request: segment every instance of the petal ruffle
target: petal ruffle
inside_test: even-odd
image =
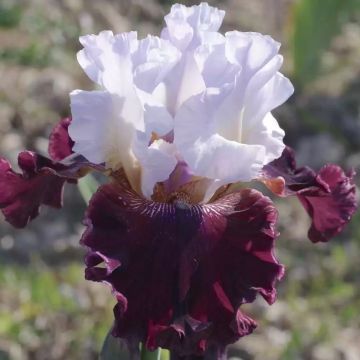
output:
[[[133,186],[137,189],[139,188],[138,180],[139,176],[139,171],[135,157],[131,150],[131,146],[135,136],[136,130],[140,130],[144,131],[143,108],[139,98],[136,93],[123,97],[104,91],[84,91],[78,90],[71,93],[72,124],[68,127],[71,138],[76,142],[73,148],[76,153],[80,154],[90,161],[96,164],[105,163],[108,168],[117,169],[123,167]]]
[[[59,123],[55,125],[49,137],[48,153],[53,161],[60,161],[64,159],[73,153],[72,148],[74,143],[70,137],[68,132],[68,128],[71,122],[71,117],[61,119]]]
[[[264,147],[260,145],[249,145],[230,140],[216,133],[218,125],[216,115],[224,101],[225,93],[209,90],[204,93],[193,97],[186,102],[178,111],[175,120],[174,132],[175,136],[174,141],[181,155],[189,166],[194,175],[201,176],[216,180],[221,180],[221,184],[241,181],[249,181],[254,178],[256,178],[264,163],[265,153]]]
[[[273,247],[277,234],[274,228],[277,217],[277,213],[271,201],[255,190],[246,190],[228,195],[213,203],[206,205],[189,205],[179,200],[172,203],[158,203],[145,200],[132,191],[127,184],[113,183],[101,187],[91,200],[85,222],[87,229],[82,238],[82,244],[90,249],[87,259],[86,279],[110,283],[118,302],[114,310],[116,322],[112,333],[130,342],[143,341],[151,349],[161,346],[173,350],[180,355],[201,354],[210,346],[222,347],[253,331],[256,323],[238,311],[241,304],[253,301],[259,292],[270,304],[275,300],[275,282],[283,275],[283,269],[274,258]]]
[[[151,93],[155,88],[166,76],[180,59],[181,55],[179,51],[169,42],[158,37],[147,35],[149,36],[139,42],[138,48],[134,53],[132,57],[134,76],[134,82],[137,87],[142,90]]]
[[[326,165],[321,169],[317,175],[318,181],[328,186],[328,192],[318,191],[313,192],[304,190],[298,193],[298,197],[306,210],[312,219],[312,223],[308,235],[310,240],[314,242],[326,242],[336,235],[340,233],[352,217],[357,208],[355,192],[355,185],[353,180],[355,173],[353,170],[346,174],[338,165]]]
[[[23,173],[19,174],[15,173],[8,162],[4,159],[0,159],[0,207],[7,221],[15,227],[20,228],[24,227],[39,214],[39,209],[41,205],[47,205],[56,208],[62,208],[62,199],[63,187],[66,179],[58,177],[52,161],[31,152],[23,152],[19,154],[18,162],[19,166]]]
[[[18,174],[12,170],[11,166],[7,160],[0,158],[0,208],[4,215],[6,220],[15,227],[19,228],[23,228],[32,220],[39,215],[39,210],[41,205],[45,205],[56,208],[61,208],[63,203],[62,201],[63,189],[65,182],[76,183],[76,179],[86,175],[89,168],[95,168],[100,171],[102,166],[94,166],[80,157],[70,160],[68,165],[54,162],[49,159],[35,153],[28,151],[24,151],[19,154],[18,161],[22,174]]]
[[[133,32],[117,34],[114,35],[111,31],[104,31],[96,35],[89,35],[80,37],[80,41],[84,48],[80,50],[77,57],[79,63],[91,80],[105,87],[105,89],[111,92],[122,93],[124,85],[130,84],[134,83],[139,89],[150,92],[158,85],[176,63],[180,57],[180,53],[170,42],[155,36],[149,36],[142,40],[137,40],[137,33]]]
[[[297,195],[302,204],[312,220],[312,223],[308,233],[309,239],[313,242],[326,242],[342,231],[345,226],[351,219],[357,208],[356,195],[356,188],[354,182],[355,171],[346,173],[338,166],[333,164],[325,166],[317,173],[308,167],[297,168],[295,160],[294,152],[291,148],[287,147],[280,158],[263,167],[263,176],[262,181],[275,193],[280,196]]]
[[[205,177],[214,181],[214,189],[219,185],[241,181],[249,181],[258,177],[260,171],[264,165],[281,156],[285,146],[283,142],[284,132],[270,112],[286,101],[293,91],[290,81],[279,72],[283,59],[278,53],[280,45],[270,37],[255,33],[244,33],[233,31],[211,43],[204,43],[195,50],[195,58],[206,85],[211,87],[185,101],[176,113],[174,120],[174,141],[180,153],[195,175]]]
[[[169,14],[165,16],[165,20],[167,27],[162,30],[162,38],[169,40],[178,48],[183,51],[190,47],[190,48],[194,48],[200,44],[202,36],[207,33],[217,32],[221,25],[226,12],[210,6],[206,3],[202,3],[196,6],[187,7],[180,4],[173,5]]]
[[[80,37],[80,42],[84,48],[77,53],[77,58],[80,65],[91,80],[101,85],[110,92],[122,91],[122,87],[132,82],[132,73],[131,54],[138,48],[137,32],[124,33],[115,35],[110,31],[103,31],[96,35],[88,35]]]

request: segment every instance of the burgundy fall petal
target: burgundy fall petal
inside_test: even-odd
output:
[[[355,174],[353,170],[347,174],[338,166],[334,165],[325,165],[319,172],[317,176],[319,182],[327,184],[329,190],[327,192],[320,190],[315,192],[304,190],[298,192],[298,197],[306,210],[312,219],[312,223],[308,235],[311,241],[316,242],[326,242],[342,231],[345,225],[350,221],[352,216],[355,212],[357,207],[356,201],[355,186],[353,179]]]
[[[23,152],[19,154],[18,162],[23,174],[18,174],[13,171],[9,163],[4,159],[0,159],[0,207],[7,221],[17,228],[23,228],[33,219],[39,215],[39,208],[42,204],[57,208],[62,207],[62,198],[63,186],[66,180],[55,175],[51,168],[52,161],[30,152]]]
[[[282,153],[281,157],[264,166],[263,171],[263,176],[262,180],[276,195],[283,196],[296,195],[298,191],[311,188],[315,190],[321,188],[325,191],[327,191],[327,186],[318,179],[314,170],[307,166],[298,168],[296,165],[294,149],[286,147]]]
[[[52,131],[49,137],[49,141],[48,152],[50,156],[53,161],[60,161],[64,159],[73,153],[72,148],[74,144],[68,133],[68,128],[71,122],[71,118],[67,117],[69,118],[64,118],[59,121],[55,126]]]
[[[353,170],[346,174],[338,165],[326,165],[317,173],[308,167],[297,168],[295,160],[294,152],[291,148],[287,147],[280,158],[275,160],[263,168],[263,176],[262,181],[275,193],[280,196],[297,195],[300,201],[311,218],[312,223],[308,233],[309,239],[313,242],[326,242],[342,231],[345,226],[351,219],[357,208],[354,179],[355,173]]]
[[[40,205],[45,205],[56,208],[62,208],[62,201],[63,189],[65,182],[76,183],[76,179],[86,174],[86,167],[91,167],[93,164],[86,163],[83,159],[76,161],[69,165],[58,163],[40,155],[29,151],[24,151],[19,154],[18,161],[22,174],[18,174],[12,170],[11,166],[7,160],[0,158],[0,208],[4,215],[6,220],[15,227],[20,228],[24,227],[39,214]]]
[[[172,203],[157,203],[143,199],[124,184],[112,183],[101,187],[90,202],[85,221],[87,228],[81,242],[90,249],[86,261],[86,279],[100,281],[111,285],[118,302],[114,309],[115,321],[113,332],[115,336],[125,338],[128,342],[143,341],[150,350],[160,346],[175,351],[179,356],[200,355],[210,347],[220,349],[253,331],[257,324],[239,311],[240,304],[252,302],[258,292],[271,304],[275,299],[275,282],[283,275],[283,268],[276,260],[273,254],[274,242],[277,234],[274,228],[278,213],[269,199],[257,191],[248,189],[228,195],[211,204],[203,205],[190,205],[179,201]]]

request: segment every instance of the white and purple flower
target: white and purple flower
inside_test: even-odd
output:
[[[258,293],[271,305],[276,297],[275,283],[283,274],[283,269],[274,256],[277,212],[270,199],[254,189],[231,190],[230,184],[255,180],[264,182],[273,192],[281,196],[296,195],[313,220],[309,234],[311,241],[326,241],[340,232],[349,221],[356,209],[354,173],[345,174],[337,165],[327,165],[318,174],[308,168],[296,168],[293,152],[283,144],[284,133],[271,111],[286,101],[294,91],[290,81],[279,72],[283,59],[279,52],[280,44],[271,38],[257,33],[229,32],[224,35],[218,32],[225,13],[202,2],[199,6],[174,5],[165,19],[166,25],[159,38],[153,35],[139,41],[135,32],[114,35],[110,30],[79,38],[83,48],[78,54],[78,62],[98,88],[95,92],[76,90],[70,94],[72,118],[62,120],[54,129],[50,137],[49,152],[51,160],[31,152],[22,152],[18,158],[22,174],[15,173],[6,159],[0,159],[0,207],[7,220],[16,227],[23,227],[37,215],[41,205],[60,207],[62,203],[62,189],[66,182],[74,183],[90,171],[100,171],[109,176],[110,182],[100,187],[91,200],[85,216],[86,230],[80,242],[89,249],[86,261],[86,279],[110,283],[117,298],[113,335],[124,338],[133,349],[140,340],[150,349],[166,347],[179,356],[202,355],[208,348],[216,348],[220,354],[228,344],[253,331],[257,324],[238,309],[242,304],[253,301]]]

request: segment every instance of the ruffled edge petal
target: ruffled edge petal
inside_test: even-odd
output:
[[[217,32],[221,25],[226,12],[224,11],[208,5],[207,3],[201,3],[201,4],[188,7],[180,4],[176,4],[171,7],[171,12],[164,17],[167,26],[163,30],[161,36],[163,38],[169,40],[178,48],[183,51],[188,48],[194,48],[201,43],[203,34]]]
[[[337,165],[332,164],[326,165],[317,173],[312,169],[308,167],[302,167],[298,168],[296,165],[294,150],[286,146],[281,157],[275,160],[263,168],[261,180],[271,191],[280,196],[296,195],[307,212],[312,219],[312,223],[308,233],[309,239],[313,242],[326,242],[336,235],[340,233],[349,222],[357,209],[356,188],[354,181],[355,172],[352,170],[347,173]]]
[[[318,172],[317,177],[319,182],[327,184],[329,190],[325,192],[321,190],[315,191],[304,189],[296,194],[307,212],[312,219],[312,223],[308,233],[309,239],[313,242],[326,242],[341,232],[351,219],[357,208],[354,179],[355,171],[351,170],[346,174],[339,166],[331,164],[325,166]]]
[[[86,276],[87,280],[100,281],[111,286],[117,301],[114,311],[115,319],[113,335],[122,338],[131,343],[142,341],[151,350],[161,346],[168,348],[181,356],[202,354],[211,346],[222,348],[253,331],[256,323],[238,310],[242,304],[254,301],[257,294],[261,294],[270,305],[276,299],[275,282],[282,277],[284,270],[273,255],[274,241],[278,234],[275,228],[277,213],[271,201],[256,190],[247,189],[227,195],[208,205],[191,205],[178,199],[171,203],[159,203],[143,199],[131,189],[125,179],[121,178],[115,183],[103,185],[91,200],[85,219],[86,230],[80,243],[88,248]],[[143,298],[148,299],[144,307]]]
[[[17,228],[22,228],[39,215],[39,210],[42,205],[46,205],[55,208],[61,208],[63,204],[63,187],[66,182],[72,183],[76,183],[76,179],[86,175],[89,170],[94,169],[101,171],[104,169],[99,165],[93,165],[81,157],[75,156],[66,158],[67,164],[53,161],[45,157],[30,151],[24,151],[19,154],[18,159],[18,163],[21,173],[16,173],[6,159],[0,157],[0,208],[6,219],[10,224]]]

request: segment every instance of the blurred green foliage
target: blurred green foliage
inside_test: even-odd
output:
[[[9,342],[9,352],[18,346],[32,349],[35,354],[39,346],[51,346],[52,339],[65,331],[69,334],[71,340],[66,349],[69,358],[78,358],[81,348],[90,341],[93,345],[93,350],[97,351],[100,347],[112,321],[111,303],[107,312],[98,312],[95,298],[88,288],[84,288],[83,267],[78,263],[69,263],[62,267],[50,267],[35,258],[28,267],[7,264],[0,266],[0,280],[1,284],[0,295],[1,300],[0,313],[0,338],[5,339]]]
[[[51,54],[47,48],[36,43],[33,43],[23,48],[6,48],[0,49],[0,61],[5,62],[27,66],[37,67],[40,68],[48,66],[51,62]]]
[[[320,68],[322,54],[329,46],[333,37],[341,32],[341,27],[345,22],[349,20],[354,11],[359,9],[360,5],[360,0],[303,0],[294,4],[293,37],[294,75],[295,82],[299,85],[304,85],[312,80],[318,75]]]
[[[0,28],[12,28],[18,26],[22,16],[22,9],[20,5],[9,5],[2,3],[0,3]]]

